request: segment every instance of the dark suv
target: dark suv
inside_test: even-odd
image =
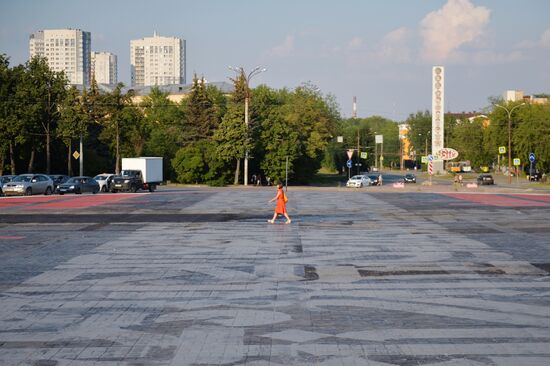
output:
[[[494,184],[494,180],[491,174],[480,174],[477,178],[477,183],[480,185],[492,185]]]

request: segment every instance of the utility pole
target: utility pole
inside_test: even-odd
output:
[[[360,172],[361,163],[360,160],[360,132],[358,127],[357,134],[357,173],[359,176]]]

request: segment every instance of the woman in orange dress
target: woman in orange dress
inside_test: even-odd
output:
[[[272,224],[276,221],[275,220],[279,214],[284,215],[286,219],[286,224],[290,224],[291,220],[286,210],[285,197],[285,195],[283,191],[283,186],[280,182],[277,186],[277,195],[268,202],[270,203],[276,200],[276,206],[274,214],[272,219],[267,221]]]

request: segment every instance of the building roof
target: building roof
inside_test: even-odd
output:
[[[147,86],[140,86],[128,87],[126,86],[122,88],[122,92],[126,93],[132,89],[137,96],[146,96],[150,94],[153,88],[157,87],[162,92],[171,95],[185,95],[190,93],[193,85],[192,83],[190,84],[175,84],[169,85]],[[234,85],[224,81],[219,82],[207,82],[206,84],[216,87],[224,94],[231,94],[234,90]],[[96,84],[100,92],[107,93],[112,92],[116,88],[116,84]],[[83,90],[83,85],[74,85],[81,91]]]

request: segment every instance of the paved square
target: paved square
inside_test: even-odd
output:
[[[266,203],[274,194],[273,189],[164,189],[154,193],[0,200],[0,365],[426,365],[550,365],[550,207],[548,195],[463,195],[412,192],[388,193],[372,190],[290,189],[289,210],[293,224],[266,224],[274,208]]]

